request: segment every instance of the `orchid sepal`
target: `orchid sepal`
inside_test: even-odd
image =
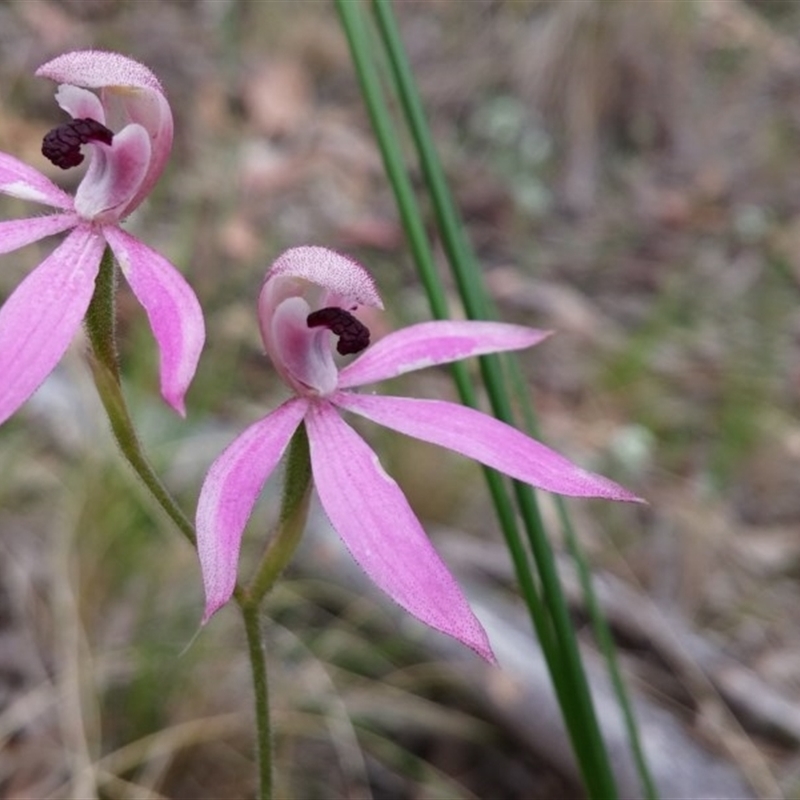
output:
[[[27,276],[0,309],[0,389],[0,424],[19,408],[41,384],[62,357],[85,315],[94,290],[94,283],[105,243],[102,238],[87,225],[74,230],[55,251]],[[20,339],[20,329],[25,329],[25,337]]]
[[[472,408],[446,401],[338,392],[329,399],[336,405],[383,426],[420,440],[441,446],[542,490],[573,497],[595,498],[629,502],[643,502],[635,494],[604,477],[580,468],[568,459],[506,423]]]
[[[339,372],[338,389],[346,389],[397,377],[406,373],[429,367],[442,365],[480,355],[524,349],[538,344],[551,335],[551,331],[534,329],[522,326],[495,322],[436,320],[409,326],[387,334]]]
[[[244,528],[260,491],[278,463],[307,410],[307,401],[296,398],[288,401],[265,417],[250,426],[232,442],[214,462],[205,478],[198,503],[196,515],[197,548],[203,574],[206,599],[203,624],[231,598],[236,582],[238,555]]]
[[[169,261],[137,239],[119,228],[110,227],[105,230],[105,236],[129,285],[146,312],[160,351],[160,386],[162,396],[181,416],[185,416],[185,395],[194,376],[205,339],[205,329],[202,310],[195,294],[184,278]]]
[[[48,216],[0,222],[0,254],[12,252],[34,242],[76,227],[80,221],[76,214],[60,213]]]
[[[314,482],[324,510],[353,557],[374,583],[403,608],[422,622],[461,641],[489,662],[495,661],[486,633],[474,615],[458,585],[432,546],[399,486],[384,470],[377,456],[361,438],[344,422],[330,403],[312,403],[306,418]]]
[[[0,193],[20,199],[47,205],[66,211],[74,211],[74,199],[39,171],[8,154],[0,152]]]

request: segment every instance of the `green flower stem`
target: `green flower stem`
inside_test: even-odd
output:
[[[272,800],[272,757],[266,660],[259,615],[259,603],[293,553],[305,523],[311,484],[307,437],[301,426],[290,445],[287,479],[278,532],[249,591],[237,586],[234,591],[234,598],[240,607],[246,634],[254,691],[260,800]],[[109,419],[113,433],[123,455],[157,501],[189,542],[196,547],[196,537],[194,527],[165,487],[145,456],[137,435],[122,391],[116,340],[116,318],[115,293],[117,278],[113,256],[107,247],[102,259],[93,297],[86,315],[85,325],[92,349],[91,365],[97,389]]]
[[[308,441],[305,425],[301,425],[292,437],[288,451],[281,511],[277,528],[250,585],[236,596],[245,624],[253,680],[257,731],[257,755],[259,767],[260,800],[272,800],[272,746],[269,715],[268,682],[261,629],[259,621],[259,609],[261,602],[288,563],[295,551],[305,528],[312,486],[312,479]]]
[[[240,600],[240,607],[245,627],[254,691],[256,729],[257,737],[256,744],[259,775],[259,800],[272,800],[273,795],[272,776],[272,748],[267,669],[264,644],[263,640],[258,606]]]
[[[122,391],[116,340],[116,309],[115,305],[116,267],[110,249],[106,248],[101,263],[94,293],[85,317],[85,326],[92,349],[91,366],[96,386],[110,423],[113,434],[123,455],[159,504],[190,543],[196,545],[194,527],[164,485],[147,459],[140,443]]]
[[[284,490],[278,525],[253,579],[246,591],[246,604],[257,606],[273,585],[290,560],[296,549],[306,525],[312,486],[312,479],[308,441],[305,425],[301,424],[293,436],[288,449]]]

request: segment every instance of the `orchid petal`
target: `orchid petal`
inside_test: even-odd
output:
[[[264,418],[247,428],[213,463],[207,475],[200,493],[196,515],[197,548],[202,571],[206,600],[203,624],[230,599],[235,586],[239,552],[243,531],[259,493],[281,458],[291,438],[304,416],[308,403],[302,399],[291,399]]]
[[[344,423],[330,403],[317,401],[311,403],[306,418],[314,480],[322,504],[334,528],[344,541],[354,558],[374,583],[406,610],[426,624],[461,641],[491,663],[495,660],[485,633],[451,574],[432,546],[396,482],[383,471],[376,455],[354,431]]]
[[[0,222],[0,254],[11,252],[33,242],[38,241],[48,236],[60,233],[77,225],[79,220],[76,214],[57,214],[55,215]]]
[[[65,84],[60,86],[56,92],[56,100],[60,108],[74,119],[91,119],[102,124],[106,123],[106,116],[101,100],[93,91],[75,86]]]
[[[111,146],[99,143],[87,145],[93,149],[91,163],[75,194],[75,210],[85,219],[92,220],[117,222],[126,212],[148,172],[151,154],[151,143],[146,130],[141,125],[129,125],[115,135]]]
[[[151,150],[148,170],[136,193],[122,212],[122,218],[134,211],[150,193],[163,171],[171,151],[173,139],[173,119],[169,104],[163,93],[127,92],[119,92],[113,89],[108,89],[103,91],[103,99],[109,121],[113,124],[115,117],[120,117],[134,125],[141,125],[147,132],[150,140]],[[117,136],[122,134],[124,127]]]
[[[19,285],[0,310],[0,424],[13,414],[42,383],[63,355],[80,324],[93,294],[95,281],[105,243],[102,238],[88,226],[81,226],[73,233]]]
[[[73,198],[57,186],[40,172],[32,167],[5,153],[0,152],[0,193],[8,195],[29,201],[36,202],[67,210],[73,210]]]
[[[134,294],[145,309],[161,353],[160,372],[161,392],[166,402],[180,414],[185,416],[184,397],[194,375],[205,337],[205,331],[202,311],[194,292],[176,268],[165,258],[119,228],[109,225],[102,229]]]
[[[503,422],[473,409],[450,402],[395,397],[359,395],[347,392],[339,392],[330,398],[335,404],[384,426],[418,439],[440,445],[531,485],[544,490],[569,496],[641,502],[637,496],[610,480],[582,469],[561,455]]]
[[[271,355],[276,368],[289,385],[302,393],[313,393],[323,396],[336,389],[338,373],[331,349],[331,332],[323,328],[309,328],[307,321],[310,309],[303,297],[290,297],[283,301],[274,312],[271,320],[273,348]]]
[[[389,334],[381,339],[340,372],[338,388],[348,388],[395,377],[402,374],[431,366],[449,363],[473,356],[522,349],[538,344],[552,332],[520,326],[493,322],[440,320],[413,325]]]

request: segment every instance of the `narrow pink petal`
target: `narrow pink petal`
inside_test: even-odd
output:
[[[162,396],[179,414],[185,415],[184,397],[194,375],[205,337],[204,321],[201,308],[194,292],[176,268],[165,258],[119,228],[109,225],[102,229],[134,294],[145,309],[154,335],[160,350],[160,379]]]
[[[0,152],[0,193],[26,200],[40,203],[66,210],[73,210],[73,198],[57,186],[39,171],[10,155]]]
[[[151,155],[151,143],[146,131],[141,125],[127,125],[120,133],[115,135],[111,146],[98,143],[89,145],[93,150],[89,168],[79,186],[75,198],[75,209],[84,219],[116,222],[125,214],[148,172]]]
[[[236,582],[237,566],[242,534],[258,495],[279,461],[306,411],[307,401],[295,398],[285,403],[266,417],[246,429],[214,462],[209,470],[200,493],[196,515],[197,548],[200,561],[206,597],[204,623],[223,605],[230,599]]]
[[[77,225],[79,220],[76,214],[56,214],[56,215],[0,222],[0,254],[11,252],[33,242],[54,234],[60,233]]]
[[[0,310],[0,424],[20,407],[41,384],[61,358],[85,314],[94,290],[94,284],[105,243],[102,237],[87,226],[82,226],[73,233],[19,285]]]
[[[520,326],[494,322],[441,320],[413,325],[389,334],[381,339],[340,372],[338,387],[348,388],[395,377],[402,374],[431,366],[449,363],[473,356],[526,348],[542,342],[551,332]]]
[[[476,410],[449,402],[339,392],[329,399],[338,405],[384,426],[413,437],[445,447],[538,488],[563,495],[640,502],[640,498],[607,478],[584,470],[556,452],[512,427]]]
[[[495,660],[485,632],[470,608],[458,585],[432,546],[396,482],[384,472],[376,455],[358,435],[342,421],[335,409],[325,401],[312,402],[306,417],[314,480],[322,504],[332,524],[358,563],[374,583],[411,614],[432,628],[456,638],[491,663]]]

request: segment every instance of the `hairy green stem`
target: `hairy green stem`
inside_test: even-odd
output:
[[[259,622],[259,609],[262,601],[288,563],[295,551],[305,528],[312,486],[312,479],[308,440],[305,426],[301,425],[292,437],[288,450],[282,502],[278,524],[260,564],[249,586],[236,596],[246,629],[253,682],[257,733],[257,757],[259,766],[260,800],[270,800],[272,796],[272,745],[269,712],[268,681],[261,628]]]
[[[245,628],[254,690],[254,705],[256,724],[256,745],[259,780],[259,800],[272,800],[273,795],[272,776],[272,747],[267,669],[265,653],[258,606],[247,603],[239,603]]]
[[[115,305],[116,267],[110,249],[106,248],[101,263],[94,294],[86,314],[85,326],[92,349],[91,365],[95,384],[109,420],[113,434],[123,455],[158,503],[172,520],[187,540],[195,546],[195,534],[193,525],[166,488],[146,457],[139,440],[122,391],[116,340],[116,310]]]
[[[278,524],[255,575],[246,591],[247,603],[257,606],[273,585],[290,560],[296,549],[306,525],[312,486],[312,480],[308,440],[305,425],[301,424],[293,436],[288,449],[284,487],[284,491]]]

